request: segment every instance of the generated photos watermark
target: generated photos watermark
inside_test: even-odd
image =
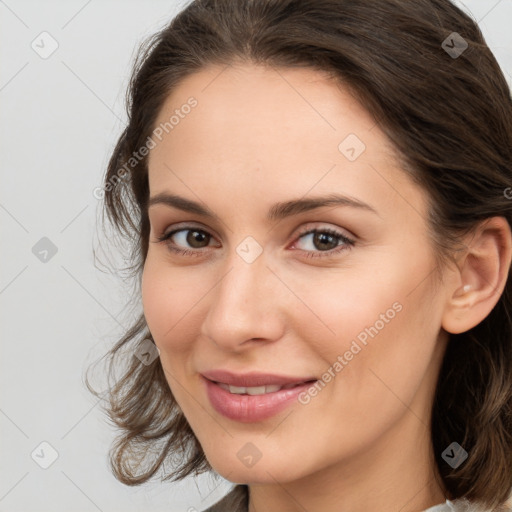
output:
[[[343,353],[343,355],[338,355],[336,361],[322,374],[322,378],[310,386],[307,390],[300,393],[297,400],[304,405],[309,404],[312,398],[318,395],[319,392],[344,369],[355,356],[361,352],[363,348],[367,346],[369,337],[373,339],[391,320],[395,318],[396,314],[402,311],[403,307],[401,303],[397,301],[392,304],[392,307],[387,309],[385,313],[381,313],[378,320],[375,321],[373,325],[362,330],[351,343],[350,348]]]

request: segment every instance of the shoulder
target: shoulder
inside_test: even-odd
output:
[[[202,512],[247,512],[248,508],[248,485],[236,485],[230,492],[219,501],[214,504]]]

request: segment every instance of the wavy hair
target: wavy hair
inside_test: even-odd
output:
[[[184,78],[210,65],[228,66],[241,61],[286,68],[301,67],[326,71],[347,88],[376,119],[397,150],[406,173],[425,190],[429,203],[428,225],[440,264],[452,258],[461,236],[471,231],[481,220],[502,215],[512,226],[512,203],[506,191],[512,184],[512,99],[508,85],[475,20],[447,0],[194,0],[185,6],[166,26],[143,44],[135,61],[127,97],[128,122],[112,153],[104,181],[104,213],[113,229],[130,244],[131,276],[140,280],[148,248],[149,228],[147,205],[149,195],[147,157],[133,157],[153,132],[157,116],[168,95]],[[512,281],[509,273],[504,291],[488,317],[467,332],[451,335],[440,371],[432,407],[431,435],[437,468],[448,499],[466,498],[492,508],[505,502],[512,487]],[[211,470],[199,443],[169,389],[159,358],[148,366],[132,355],[144,341],[152,338],[142,314],[108,353],[109,375],[124,364],[123,374],[110,387],[104,409],[119,431],[110,451],[110,464],[116,478],[127,485],[142,484],[171,462],[163,480],[177,480]],[[470,455],[466,461],[454,470],[440,455],[456,439]],[[460,46],[461,36],[468,46],[460,55],[453,54]],[[99,396],[86,379],[89,390]]]

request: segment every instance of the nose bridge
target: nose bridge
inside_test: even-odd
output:
[[[234,348],[247,340],[254,339],[270,340],[278,338],[281,334],[279,295],[275,290],[278,285],[278,281],[267,266],[267,260],[262,252],[255,256],[254,247],[249,240],[246,245],[240,244],[226,262],[225,270],[217,284],[212,291],[207,313],[202,326],[202,333],[226,348]]]

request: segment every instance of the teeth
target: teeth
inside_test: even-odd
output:
[[[258,395],[265,394],[266,390],[266,387],[264,386],[261,386],[257,387],[251,387],[245,388],[245,392],[250,395]],[[243,390],[244,388],[237,388]]]
[[[265,393],[269,393],[278,391],[283,388],[282,387],[277,385],[269,385],[265,386]],[[249,391],[247,392],[250,394],[251,394]],[[248,389],[250,389],[249,387]]]
[[[282,389],[289,389],[301,385],[296,383],[294,384],[289,384],[282,386],[275,385],[271,385],[252,387],[245,387],[233,386],[222,383],[217,383],[221,388],[226,390],[233,394],[238,394],[259,395],[276,392]]]
[[[246,389],[245,387],[241,387],[233,386],[229,385],[228,388],[231,393],[236,394],[241,394],[246,393]]]

